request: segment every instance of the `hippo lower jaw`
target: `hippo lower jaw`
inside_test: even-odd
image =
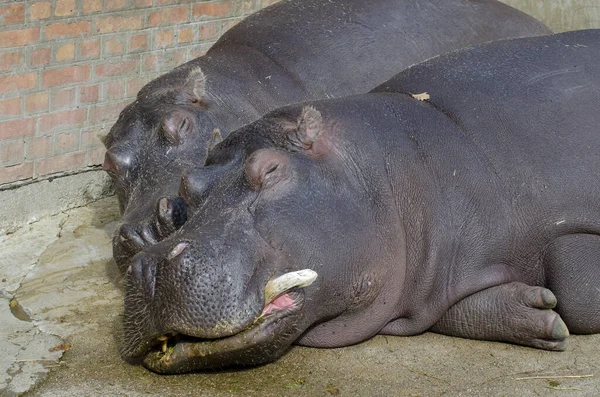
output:
[[[283,301],[286,305],[279,305],[275,302],[268,305],[260,316],[251,327],[235,335],[219,339],[201,339],[180,335],[168,340],[164,337],[157,339],[157,350],[150,351],[143,360],[143,365],[151,371],[164,374],[174,374],[200,370],[215,369],[234,366],[247,366],[263,364],[275,360],[284,354],[295,339],[300,335],[303,330],[298,330],[296,325],[300,316],[304,301],[304,294],[298,290],[278,297],[276,301]],[[173,339],[177,340],[174,346],[168,347],[169,342]]]
[[[304,301],[304,293],[301,289],[311,284],[317,278],[317,273],[309,269],[287,273],[270,281],[265,287],[265,303],[262,313],[249,328],[232,336],[218,339],[204,339],[181,335],[170,336],[166,335],[155,339],[155,350],[150,351],[143,360],[143,365],[156,373],[171,374],[233,366],[245,366],[262,364],[279,358],[304,330],[297,327]],[[175,345],[168,346],[173,340]]]

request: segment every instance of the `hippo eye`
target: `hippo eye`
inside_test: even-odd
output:
[[[267,176],[276,170],[279,166],[279,164],[277,163],[273,163],[275,164],[272,164],[267,168],[265,172],[265,176]]]
[[[183,119],[179,127],[179,131],[185,131],[187,128],[189,123],[187,118],[183,118]]]

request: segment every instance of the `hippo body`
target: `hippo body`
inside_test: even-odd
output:
[[[469,338],[510,342],[550,350],[563,350],[569,331],[586,334],[600,331],[600,29],[541,37],[498,41],[435,58],[406,70],[367,94],[284,107],[235,132],[209,152],[206,165],[183,177],[180,198],[189,204],[190,218],[176,233],[136,257],[126,278],[124,356],[129,359],[142,358],[148,369],[165,373],[265,363],[282,356],[293,342],[306,346],[337,347],[361,342],[377,334],[414,335],[428,330]],[[300,270],[319,274],[312,284],[296,274]],[[427,92],[430,98],[421,102],[412,96]],[[286,287],[272,287],[286,277]],[[152,347],[164,342],[164,353]]]
[[[473,44],[505,38],[551,34],[547,28],[532,18],[496,0],[382,0],[374,3],[361,0],[284,0],[249,17],[224,34],[205,55],[181,66],[146,85],[139,93],[136,100],[125,108],[104,141],[107,149],[104,167],[113,178],[123,217],[124,224],[114,239],[114,256],[120,268],[125,270],[132,256],[173,232],[186,220],[184,203],[161,201],[156,216],[152,216],[159,197],[176,195],[182,169],[202,166],[207,149],[228,133],[258,118],[266,112],[287,104],[366,92],[391,77],[400,70],[436,55]]]

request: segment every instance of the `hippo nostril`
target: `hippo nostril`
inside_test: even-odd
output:
[[[167,257],[168,261],[169,260],[173,259],[178,256],[188,247],[189,243],[185,242],[181,242],[176,245],[170,252]]]
[[[126,224],[120,227],[119,234],[119,238],[122,243],[126,246],[128,251],[133,253],[137,252],[145,246],[144,241],[137,231],[133,227]]]

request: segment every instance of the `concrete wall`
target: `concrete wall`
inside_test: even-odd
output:
[[[600,0],[500,0],[531,15],[540,20],[556,32],[594,28],[600,28]]]

